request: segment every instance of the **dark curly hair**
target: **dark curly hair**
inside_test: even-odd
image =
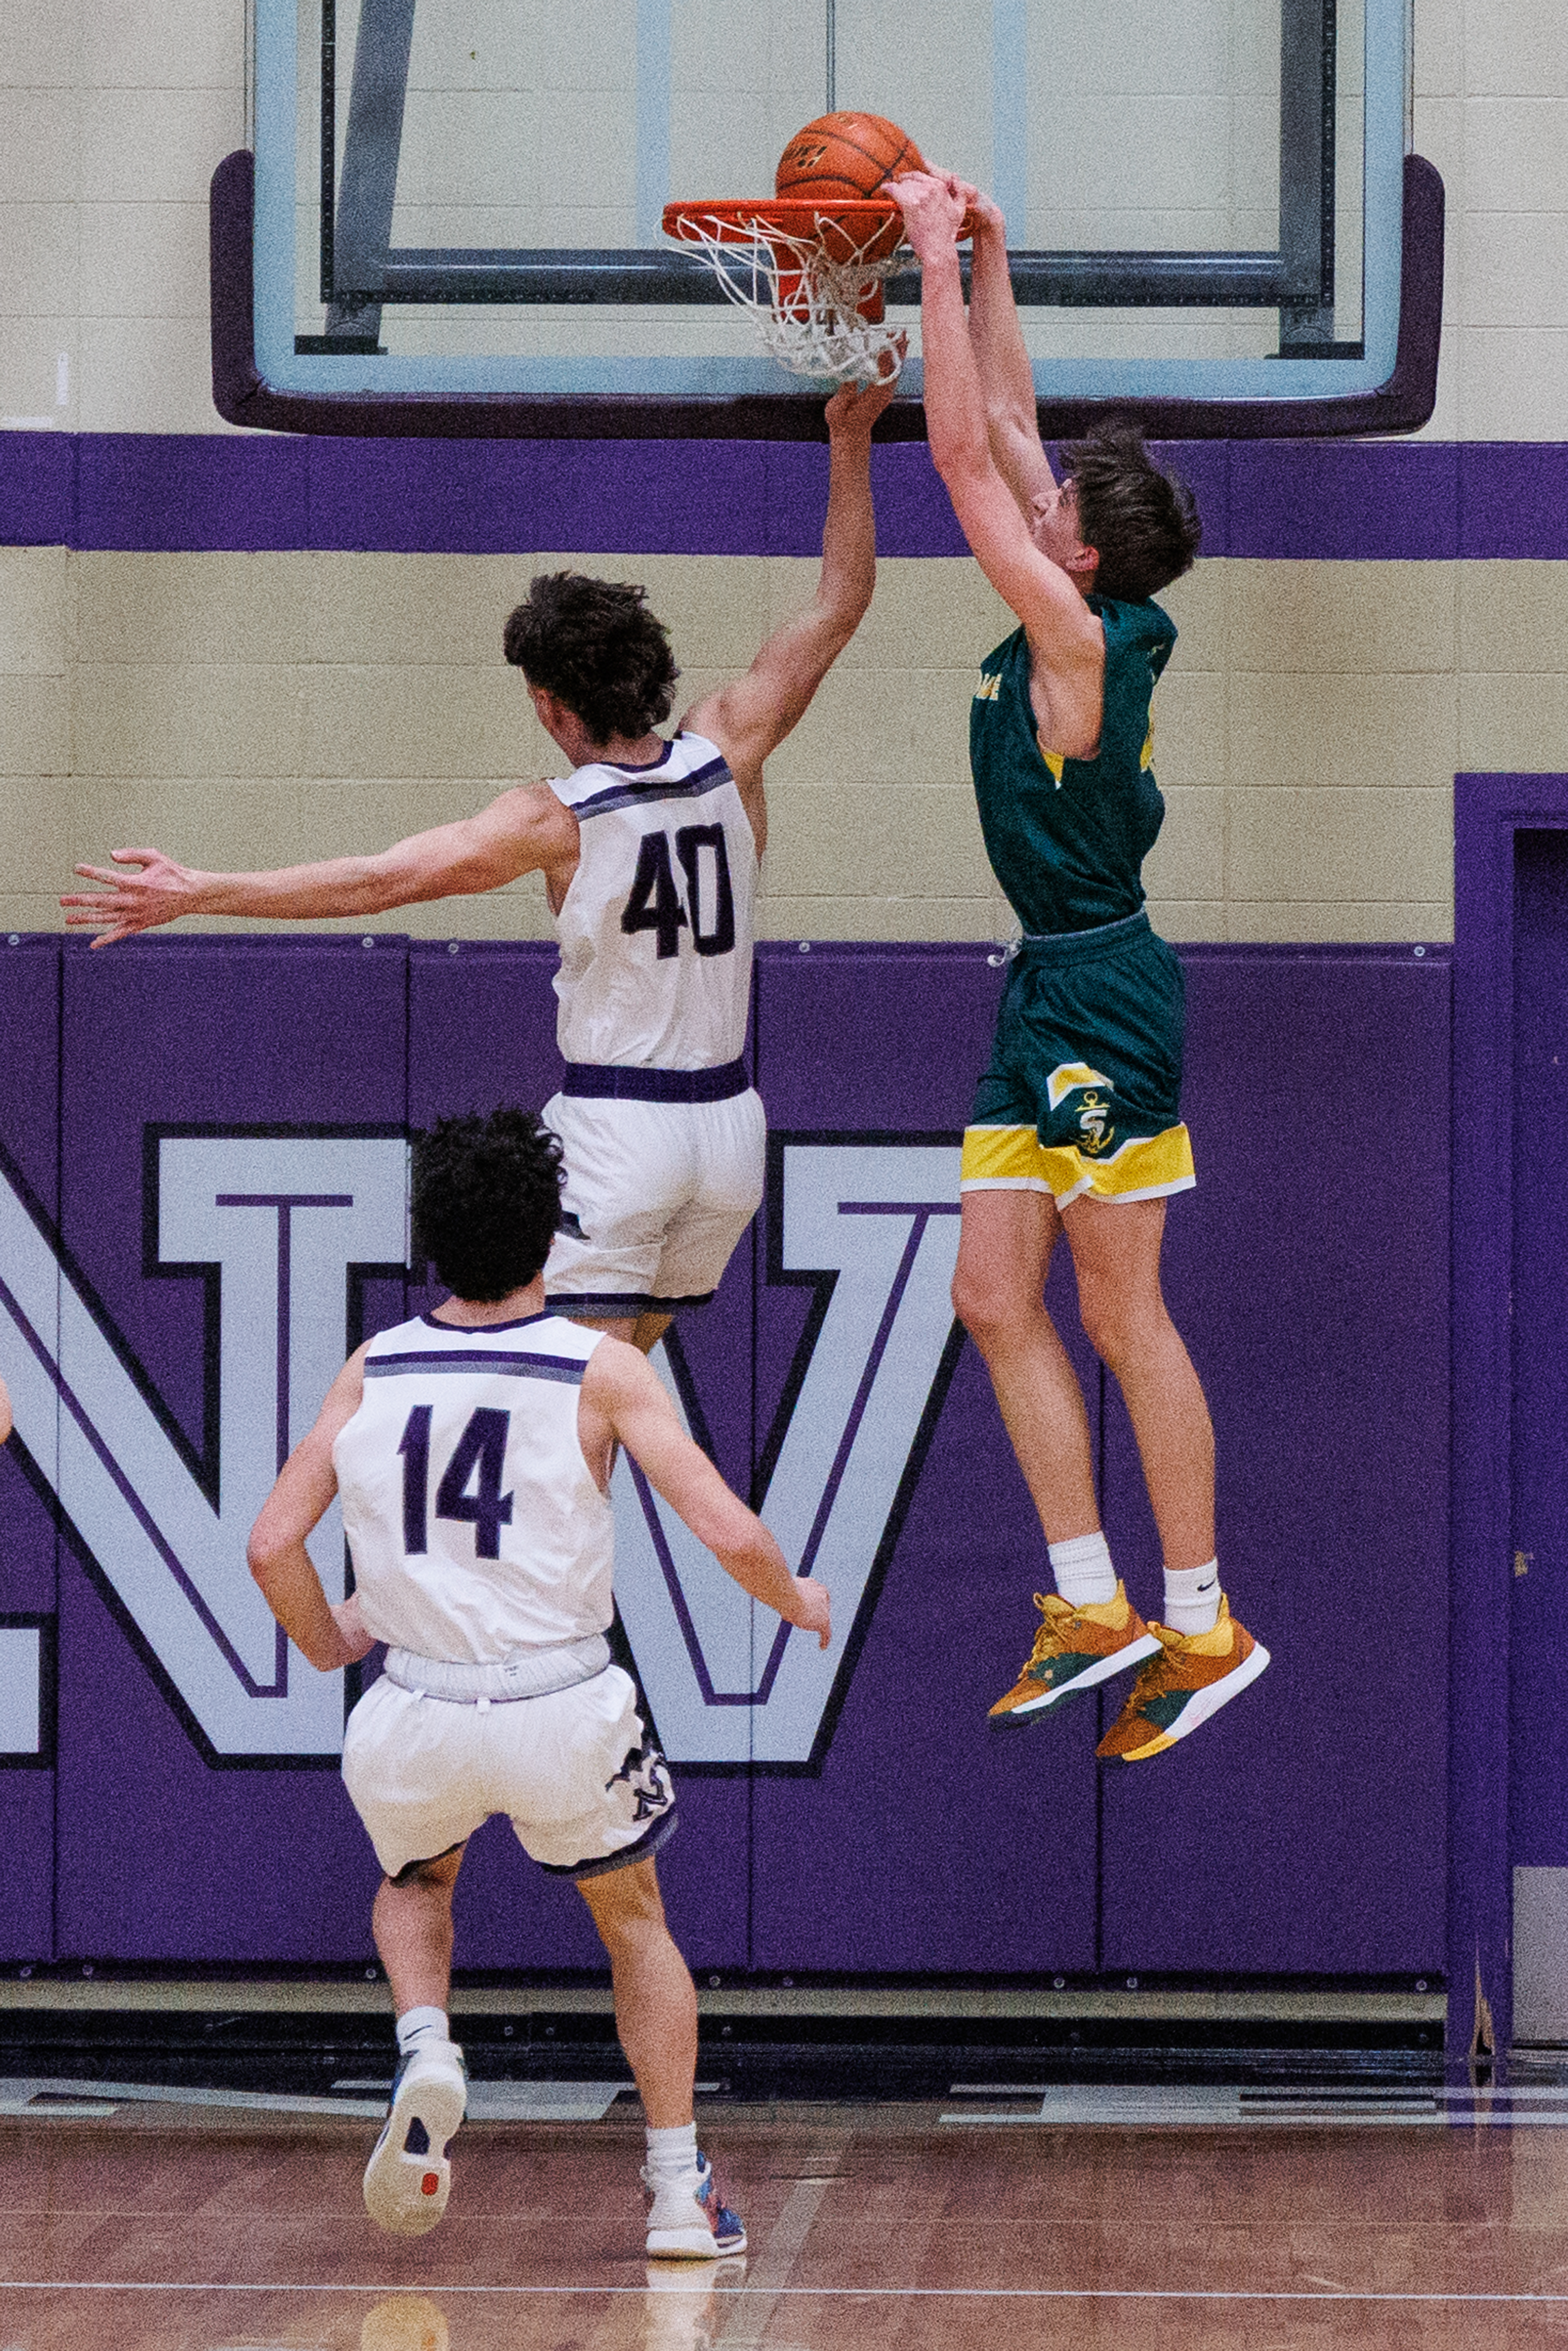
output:
[[[528,684],[552,694],[580,718],[596,745],[643,736],[668,717],[678,672],[664,627],[646,608],[645,589],[564,571],[534,578],[528,601],[514,610],[504,626],[504,649],[507,662],[521,668]]]
[[[1093,592],[1119,600],[1143,600],[1190,569],[1201,540],[1201,523],[1191,490],[1151,463],[1140,427],[1125,419],[1110,419],[1061,452],[1061,462],[1076,493],[1079,538],[1100,555]]]
[[[559,1222],[562,1172],[560,1145],[535,1113],[505,1106],[484,1117],[475,1114],[445,1118],[412,1135],[413,1215],[415,1249],[434,1263],[439,1280],[461,1301],[493,1304],[532,1280],[543,1267]]]

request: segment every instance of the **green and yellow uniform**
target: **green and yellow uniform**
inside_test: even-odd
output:
[[[1030,651],[1022,627],[985,660],[972,708],[969,748],[981,823],[992,867],[1025,933],[1009,969],[988,1070],[980,1081],[963,1149],[962,1188],[1045,1190],[1062,1207],[1083,1193],[1121,1200],[1161,1196],[1195,1183],[1189,1137],[1179,1115],[1185,992],[1179,960],[1148,925],[1140,869],[1160,830],[1165,806],[1152,770],[1151,695],[1176,638],[1174,623],[1155,603],[1090,597],[1106,640],[1100,748],[1092,759],[1063,758],[1041,748],[1030,693]]]

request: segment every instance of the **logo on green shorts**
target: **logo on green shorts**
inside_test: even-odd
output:
[[[1077,1121],[1080,1135],[1080,1147],[1087,1155],[1096,1156],[1109,1149],[1114,1142],[1113,1110],[1107,1089],[1105,1095],[1094,1091],[1086,1091]]]

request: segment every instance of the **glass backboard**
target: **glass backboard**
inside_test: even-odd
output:
[[[926,155],[991,189],[1008,218],[1014,279],[1041,399],[1315,402],[1371,392],[1392,375],[1399,321],[1405,99],[1406,0],[256,0],[255,359],[266,384],[286,392],[727,401],[806,390],[765,356],[698,256],[662,237],[659,214],[670,198],[768,195],[782,147],[800,124],[834,107],[886,114],[913,134]],[[889,308],[911,328],[910,395],[920,393],[917,277],[893,279]]]

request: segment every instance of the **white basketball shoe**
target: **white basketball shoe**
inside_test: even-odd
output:
[[[450,2041],[426,2041],[401,2058],[392,2085],[391,2111],[365,2170],[363,2184],[364,2203],[371,2219],[388,2232],[418,2236],[435,2227],[444,2214],[451,2187],[451,2168],[444,2149],[463,2121],[466,2100],[466,2078],[462,2049]]]
[[[721,2202],[712,2166],[699,2151],[695,2169],[656,2184],[643,2174],[653,2199],[647,2220],[646,2253],[652,2259],[715,2260],[744,2252],[747,2244],[746,2230],[737,2213]]]

